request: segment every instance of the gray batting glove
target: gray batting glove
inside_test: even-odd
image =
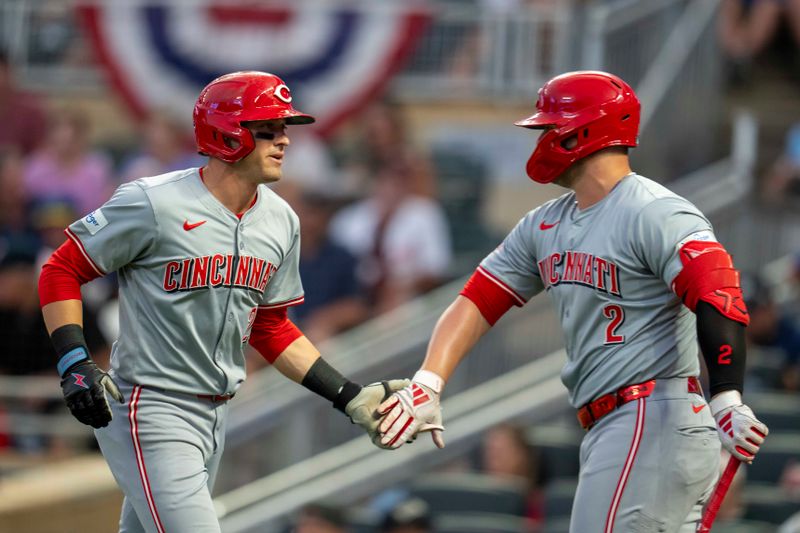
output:
[[[377,429],[381,418],[377,411],[378,406],[394,393],[403,389],[411,383],[409,379],[397,379],[373,383],[363,387],[360,393],[345,406],[345,412],[350,418],[352,422],[357,424],[364,428],[373,443],[381,449],[391,449],[390,447],[381,444],[381,436]]]

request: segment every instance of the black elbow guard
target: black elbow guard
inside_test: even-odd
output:
[[[746,354],[745,326],[741,323],[723,316],[715,307],[701,300],[696,307],[698,340],[708,369],[711,396],[727,390],[736,390],[742,393],[745,370]]]

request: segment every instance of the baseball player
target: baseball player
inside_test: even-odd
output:
[[[564,330],[568,359],[561,374],[581,425],[587,430],[580,449],[581,470],[571,518],[570,532],[692,532],[717,477],[720,443],[738,459],[751,463],[768,431],[741,398],[745,361],[744,329],[749,319],[731,257],[716,239],[709,221],[691,203],[630,169],[627,149],[636,146],[641,104],[624,80],[603,72],[583,71],[563,74],[547,82],[539,92],[536,114],[515,125],[543,130],[526,168],[530,178],[539,183],[556,182],[572,191],[527,213],[497,249],[485,258],[436,325],[425,360],[409,386],[380,405],[382,444],[397,448],[421,431],[431,431],[436,446],[444,447],[439,396],[456,366],[488,329],[512,306],[522,306],[538,292],[549,291]],[[711,400],[707,405],[699,385],[698,339],[708,368]]]
[[[210,494],[224,445],[227,405],[245,379],[244,345],[249,342],[284,375],[324,397],[375,437],[378,423],[375,409],[391,390],[400,390],[408,380],[362,386],[347,380],[323,360],[317,350],[287,318],[287,307],[303,303],[303,290],[298,272],[299,220],[290,207],[264,184],[280,180],[282,159],[289,144],[287,126],[314,123],[314,118],[293,108],[291,91],[278,76],[261,72],[236,72],[216,79],[203,89],[193,109],[197,149],[210,158],[205,166],[141,179],[122,185],[107,203],[65,229],[68,238],[43,268],[39,289],[44,318],[58,357],[57,366],[66,403],[77,420],[94,427],[97,440],[115,478],[125,495],[120,522],[121,532],[220,532]],[[93,363],[81,329],[82,306],[80,284],[113,271],[118,272],[120,289],[120,335],[112,350],[110,371],[106,374]]]

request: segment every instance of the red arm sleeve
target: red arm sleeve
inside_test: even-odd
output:
[[[483,316],[492,327],[511,307],[517,303],[513,297],[496,283],[490,280],[479,270],[475,271],[465,285],[460,294],[469,299],[477,306]]]
[[[41,307],[56,301],[75,299],[81,300],[80,286],[100,276],[96,269],[92,266],[73,241],[68,239],[52,254],[48,261],[44,264],[40,275],[38,288]]]
[[[268,362],[273,363],[284,350],[298,338],[304,334],[287,318],[287,307],[273,309],[259,309],[252,327],[249,344],[255,348]]]

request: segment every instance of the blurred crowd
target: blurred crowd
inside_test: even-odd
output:
[[[479,203],[485,176],[466,154],[439,152],[414,144],[400,103],[385,99],[372,104],[336,139],[326,140],[290,129],[291,144],[284,162],[284,179],[274,187],[292,206],[301,218],[301,273],[306,295],[305,304],[291,309],[293,319],[312,341],[319,343],[463,274],[458,257],[467,255],[471,267],[496,240],[480,241]],[[5,341],[5,355],[0,361],[0,376],[56,376],[53,353],[40,313],[36,286],[41,265],[64,240],[63,228],[104,203],[118,185],[134,179],[205,164],[195,150],[189,123],[169,110],[157,110],[137,127],[136,144],[120,150],[93,143],[93,119],[77,107],[62,108],[18,86],[7,58],[0,53],[0,333]],[[743,283],[750,313],[748,393],[800,393],[800,254],[785,267],[782,280],[764,279],[760,273],[744,273]],[[480,447],[448,472],[470,472],[516,485],[523,501],[519,514],[528,533],[540,531],[561,510],[553,495],[554,481],[574,473],[538,441],[536,429],[521,425],[501,425],[484,434]],[[800,80],[800,0],[722,0],[716,30],[733,90],[758,83],[757,67],[766,50],[779,41],[787,74]],[[441,530],[441,510],[407,486],[377,496],[358,512],[322,502],[303,507],[290,529],[298,533],[423,533]],[[778,157],[764,164],[755,196],[771,205],[800,206],[800,114],[786,118]],[[88,53],[73,36],[74,22],[58,2],[50,2],[34,22],[41,28],[29,50],[31,60],[80,64],[88,62]],[[84,329],[93,357],[104,367],[116,332],[116,281],[113,274],[84,286]],[[13,436],[3,431],[4,412],[11,407],[18,413],[65,412],[61,401],[0,399],[0,449],[26,453],[52,453],[64,445],[56,439],[37,435]],[[800,506],[800,462],[796,452],[785,452],[771,472],[772,480],[788,505]],[[721,524],[737,522],[753,511],[744,494],[744,477],[760,475],[740,472],[718,517]],[[474,51],[480,44],[477,35],[467,34],[447,69],[466,80],[477,67]],[[796,437],[799,418],[790,414],[770,424],[772,431]],[[514,9],[520,1],[485,0],[494,9]],[[459,179],[459,199],[443,193],[449,179]],[[250,370],[266,364],[252,351],[247,362]],[[557,453],[569,454],[577,462],[577,447],[565,445]],[[554,3],[542,0],[540,8]]]
[[[312,341],[317,343],[392,309],[460,274],[452,269],[453,250],[449,217],[437,194],[437,178],[430,154],[416,148],[408,137],[400,106],[390,101],[378,101],[364,111],[349,132],[332,145],[315,136],[291,129],[282,181],[273,186],[301,216],[301,273],[306,295],[305,304],[291,309],[291,317]],[[196,152],[190,123],[183,117],[174,117],[169,110],[158,110],[138,126],[138,144],[120,152],[92,143],[92,118],[78,107],[55,107],[46,100],[17,86],[9,60],[0,54],[0,123],[11,126],[0,128],[0,326],[9,341],[7,355],[0,363],[0,375],[55,375],[53,355],[38,306],[37,283],[40,267],[65,239],[64,228],[103,204],[120,184],[139,178],[202,165],[206,160]],[[117,331],[115,278],[113,274],[83,286],[86,337],[95,359],[104,366]],[[7,445],[39,452],[44,444],[32,446],[6,438]],[[265,365],[254,350],[248,356],[250,370]]]

